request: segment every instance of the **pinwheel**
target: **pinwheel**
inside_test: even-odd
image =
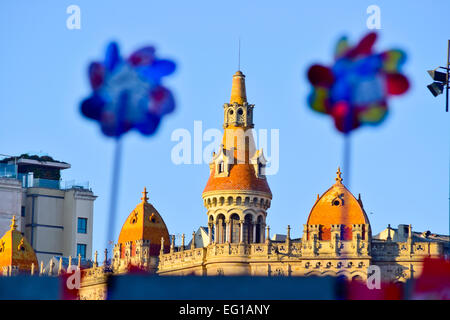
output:
[[[116,208],[116,204],[121,154],[121,143],[120,137],[127,132],[134,129],[146,136],[154,135],[163,116],[173,111],[176,106],[171,91],[162,85],[162,79],[175,71],[176,66],[174,61],[156,58],[154,47],[150,46],[144,47],[134,52],[126,60],[121,57],[117,43],[111,42],[107,47],[105,58],[102,62],[93,62],[87,67],[92,94],[81,102],[80,108],[82,115],[99,123],[103,134],[110,137],[114,137],[116,141],[113,172],[109,220],[106,243],[113,238]]]
[[[173,111],[175,106],[172,94],[168,89],[161,85],[162,78],[174,72],[175,68],[175,63],[169,60],[156,59],[154,47],[145,47],[135,52],[125,61],[121,58],[117,44],[113,42],[108,45],[104,62],[92,62],[88,69],[89,78],[92,90],[92,95],[81,103],[81,111],[84,116],[99,122],[103,133],[108,136],[118,137],[134,128],[144,135],[150,135],[154,134],[163,116]]]
[[[388,100],[390,96],[403,94],[409,89],[408,79],[402,74],[400,70],[406,59],[406,54],[401,50],[395,49],[378,53],[373,51],[373,46],[377,38],[377,33],[371,32],[362,38],[359,43],[354,46],[350,46],[346,37],[342,37],[338,42],[335,51],[334,64],[330,67],[316,64],[311,66],[307,72],[307,76],[312,86],[312,91],[308,98],[308,104],[314,111],[331,116],[333,118],[336,129],[345,135],[344,165],[348,183],[349,163],[349,133],[363,125],[378,125],[386,118],[388,111]]]

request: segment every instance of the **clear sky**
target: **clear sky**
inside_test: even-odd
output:
[[[139,201],[144,186],[148,187],[150,202],[158,209],[172,234],[190,233],[208,221],[201,195],[209,174],[208,164],[175,165],[171,160],[171,151],[177,142],[170,141],[172,132],[181,127],[193,132],[194,121],[202,120],[203,129],[214,128],[221,129],[223,118],[222,104],[229,101],[232,74],[237,70],[238,37],[241,37],[241,69],[246,75],[248,101],[255,104],[255,128],[280,129],[280,167],[277,174],[267,177],[274,197],[266,219],[273,233],[285,233],[287,224],[291,224],[293,237],[299,237],[318,192],[322,194],[333,184],[336,170],[342,159],[343,138],[334,128],[331,119],[312,112],[305,104],[310,89],[305,72],[311,63],[331,63],[335,42],[344,33],[354,42],[366,33],[367,7],[375,3],[381,10],[381,28],[376,46],[379,51],[397,46],[409,53],[404,72],[411,80],[411,88],[407,95],[390,99],[390,114],[382,126],[360,128],[353,136],[351,191],[356,195],[360,193],[375,234],[388,225],[412,224],[414,230],[448,234],[449,220],[449,116],[444,109],[445,96],[434,98],[425,87],[431,82],[426,70],[445,64],[447,41],[450,37],[449,1],[253,1],[249,0],[207,1],[99,1],[76,0],[66,1],[10,1],[0,3],[0,153],[15,155],[27,152],[42,152],[71,164],[72,168],[63,172],[64,180],[88,181],[97,197],[94,212],[94,249],[103,251],[110,189],[114,141],[101,135],[97,124],[81,118],[78,103],[90,93],[86,69],[88,62],[103,58],[105,47],[110,40],[118,41],[125,56],[142,45],[155,44],[159,56],[174,59],[179,68],[165,83],[176,95],[177,111],[165,118],[157,135],[147,138],[134,131],[125,136],[116,228],[116,238],[125,219]],[[72,3],[81,8],[81,30],[66,29],[67,8]]]

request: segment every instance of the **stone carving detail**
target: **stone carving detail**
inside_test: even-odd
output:
[[[273,275],[278,276],[284,276],[284,270],[280,268],[278,268],[275,270],[275,274]]]

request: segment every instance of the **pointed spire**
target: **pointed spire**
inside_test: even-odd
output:
[[[107,248],[105,248],[104,253],[104,264],[102,265],[106,266],[107,264],[108,256],[108,252]]]
[[[245,76],[241,71],[237,71],[233,76],[231,93],[230,104],[237,103],[242,105],[245,102],[247,102],[245,83]]]
[[[13,215],[10,227],[12,231],[13,230],[16,230],[17,228],[16,221],[16,217]]]
[[[49,268],[48,275],[52,275],[53,273],[53,271],[54,263],[52,259],[50,259],[49,264]]]
[[[41,276],[44,272],[44,263],[41,259],[40,270],[40,274]]]
[[[98,254],[97,249],[94,254],[94,267],[98,267]]]
[[[148,193],[146,187],[144,187],[144,191],[142,193],[143,197],[141,198],[142,202],[147,203],[148,199],[149,199],[147,195]]]
[[[164,252],[164,237],[161,237],[161,243],[160,254],[163,254]]]
[[[195,231],[193,231],[192,236],[191,249],[195,249]]]
[[[173,253],[175,245],[175,236],[173,235],[171,235],[170,239],[171,237],[170,252],[171,253]]]
[[[335,179],[337,183],[342,183],[343,180],[341,174],[342,176],[342,173],[340,169],[340,167],[338,167],[337,173],[336,171],[337,177]]]
[[[61,256],[59,260],[58,271],[58,275],[60,275],[62,271],[62,258]]]

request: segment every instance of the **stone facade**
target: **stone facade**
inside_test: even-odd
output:
[[[289,225],[283,241],[273,241],[270,237],[270,228],[266,223],[272,199],[272,194],[264,173],[266,162],[262,150],[257,150],[252,136],[254,105],[248,104],[245,89],[245,76],[239,71],[234,74],[230,103],[224,104],[224,137],[218,153],[214,153],[209,167],[210,175],[202,195],[207,217],[207,228],[201,227],[197,233],[202,239],[197,242],[195,232],[189,246],[185,246],[185,235],[182,236],[181,245],[175,247],[174,236],[170,237],[160,215],[147,201],[146,190],[142,202],[127,219],[143,219],[147,226],[132,229],[125,223],[114,251],[111,268],[104,266],[84,270],[85,274],[80,292],[80,299],[101,299],[105,297],[106,278],[108,274],[122,274],[130,271],[134,268],[162,276],[178,275],[219,276],[249,275],[254,276],[342,276],[350,280],[366,280],[369,266],[376,265],[380,267],[382,281],[401,282],[420,275],[423,258],[448,256],[448,237],[434,238],[425,238],[413,233],[411,226],[402,229],[402,237],[391,228],[373,237],[369,220],[365,212],[360,195],[356,199],[342,182],[340,168],[334,183],[322,196],[318,195],[306,222],[303,227],[303,236],[299,239],[291,239]],[[152,212],[161,224],[151,224],[149,218]],[[149,248],[160,240],[159,254]],[[124,243],[122,234],[128,235]]]

